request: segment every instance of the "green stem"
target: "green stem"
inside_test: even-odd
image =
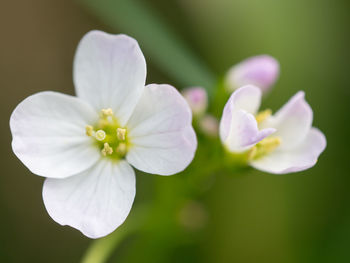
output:
[[[97,240],[93,242],[85,253],[85,254],[81,262],[82,263],[101,263],[106,262],[106,261],[110,256],[114,250],[121,242],[130,232],[128,229],[119,229],[113,233],[103,238]]]
[[[95,240],[92,243],[85,253],[80,263],[102,263],[107,261],[113,252],[120,243],[127,237],[131,234],[135,232],[144,224],[148,209],[149,209],[147,205],[139,205],[133,209],[129,217],[124,224],[111,234],[103,238]]]

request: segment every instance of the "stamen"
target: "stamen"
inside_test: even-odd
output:
[[[110,108],[106,108],[108,109],[102,109],[101,112],[103,117],[106,117],[114,115],[113,114],[113,110]]]
[[[247,156],[248,160],[250,160],[254,159],[255,155],[256,157],[257,152],[257,148],[258,147],[254,146],[252,148],[248,150]]]
[[[274,151],[281,143],[281,138],[279,137],[270,137],[264,139],[257,144],[248,151],[248,156],[247,154],[248,160],[250,160],[257,159],[270,153]]]
[[[267,109],[263,111],[258,113],[255,118],[256,118],[256,120],[258,124],[265,120],[269,117],[271,116],[272,112],[272,110],[271,109]]]
[[[108,143],[104,143],[104,147],[101,151],[101,152],[103,156],[110,155],[113,153],[113,149],[110,147]]]
[[[94,126],[88,125],[85,127],[86,131],[86,134],[92,138],[97,148],[101,153],[101,155],[109,158],[118,160],[125,158],[128,150],[130,141],[128,137],[128,132],[126,128],[121,126],[117,118],[115,117],[111,108],[105,108],[100,111],[99,118]]]
[[[122,142],[123,143],[120,143],[116,149],[116,152],[121,155],[125,155],[126,153],[127,148],[126,144]]]
[[[109,121],[106,119],[105,118],[101,118],[98,122],[98,127],[103,128],[107,127],[109,125]]]
[[[106,138],[106,134],[105,131],[101,130],[97,130],[99,131],[96,131],[95,136],[96,139],[100,141],[102,141]]]
[[[126,129],[121,128],[117,128],[117,138],[122,141],[124,141],[126,137]]]
[[[92,136],[94,131],[92,126],[91,125],[88,125],[85,127],[86,133],[87,136]]]
[[[270,152],[276,149],[281,143],[281,138],[279,137],[269,137],[271,138],[266,138],[259,142],[259,146],[263,148],[264,148],[265,151],[269,153]]]

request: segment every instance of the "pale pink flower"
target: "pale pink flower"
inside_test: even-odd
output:
[[[187,88],[182,91],[182,93],[184,97],[188,103],[194,115],[197,116],[201,115],[207,110],[208,104],[208,100],[207,93],[205,89],[201,87],[190,87],[192,88]]]
[[[319,156],[326,147],[326,139],[322,132],[316,128],[312,127],[313,113],[311,108],[304,98],[304,92],[300,91],[295,95],[279,110],[273,116],[269,110],[258,113],[260,105],[262,93],[260,89],[254,86],[245,86],[235,91],[231,96],[224,109],[220,125],[220,136],[223,143],[228,151],[240,155],[245,158],[249,164],[257,169],[270,173],[281,174],[301,171],[309,168],[315,165]]]
[[[278,61],[274,58],[268,55],[258,55],[260,56],[251,57],[246,59],[230,68],[227,74],[226,78],[225,83],[227,87],[230,91],[234,91],[236,89],[245,85],[254,85],[260,88],[264,92],[268,91],[272,87],[276,81],[279,75],[279,65]]]

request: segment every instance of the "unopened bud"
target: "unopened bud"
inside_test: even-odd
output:
[[[248,85],[254,85],[260,88],[264,92],[270,89],[270,88],[276,81],[279,75],[279,64],[277,60],[272,57],[268,55],[261,55],[259,56],[251,57],[233,66],[228,72],[226,76],[225,83],[227,89],[231,92],[236,89],[243,86]]]
[[[183,90],[182,94],[188,103],[194,115],[198,116],[199,115],[203,114],[206,110],[208,105],[208,101],[207,94],[204,88],[198,87],[194,87]]]
[[[208,114],[201,118],[199,122],[199,126],[202,132],[207,135],[211,137],[215,137],[218,136],[219,125],[219,121],[213,116]]]

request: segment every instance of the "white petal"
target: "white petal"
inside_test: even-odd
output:
[[[315,128],[311,128],[307,135],[301,143],[297,146],[292,149],[286,150],[278,150],[262,158],[255,161],[251,162],[251,165],[257,169],[267,172],[271,173],[280,174],[290,173],[305,170],[315,165],[320,154],[322,153],[326,146],[326,139],[322,132]]]
[[[90,238],[97,238],[105,236],[112,232],[123,223],[129,213],[133,203],[135,195],[135,178],[134,171],[126,161],[114,162],[104,159],[102,159],[91,168],[81,173],[65,179],[46,179],[43,188],[43,198],[45,206],[49,214],[57,223],[74,227]]]
[[[143,55],[136,40],[124,35],[113,35],[98,31],[91,31],[85,35],[79,44],[76,54],[74,64],[74,80],[76,91],[79,97],[89,102],[98,111],[104,108],[111,108],[122,125],[126,123],[142,93],[145,84],[146,74],[146,63]]]
[[[282,143],[280,148],[284,149],[288,149],[292,148],[299,143],[304,140],[306,136],[312,125],[313,113],[311,108],[304,98],[304,92],[300,92],[295,95],[275,114],[266,120],[261,123],[260,127],[263,128],[271,127],[276,128],[276,132],[273,136],[278,136],[282,139]]]
[[[93,144],[91,138],[85,135],[85,126],[89,124],[94,124],[98,118],[98,114],[85,102],[75,97],[54,92],[42,92],[33,95],[27,98],[18,105],[12,114],[10,120],[10,126],[13,138],[12,143],[13,150],[17,157],[35,174],[46,177],[63,178],[80,172],[88,168],[94,164],[100,156],[99,152]]]
[[[257,122],[253,115],[242,110],[234,112],[232,116],[232,120],[229,134],[224,142],[230,152],[241,152],[246,150],[254,145],[266,137],[275,132],[275,129],[271,128],[264,129],[259,132]]]
[[[248,113],[255,115],[260,107],[261,99],[261,90],[254,86],[249,85],[240,88],[233,93],[228,101],[225,106],[224,109],[220,124],[220,135],[222,142],[226,141],[227,137],[229,134],[231,129],[231,125],[234,120],[234,115],[233,113],[240,110],[244,110]]]
[[[159,85],[153,84],[147,86],[127,125],[132,146],[127,155],[127,160],[136,168],[145,172],[163,175],[170,175],[184,170],[192,160],[197,146],[197,142],[195,134],[191,125],[192,117],[191,111],[185,100],[176,89],[168,85]]]

